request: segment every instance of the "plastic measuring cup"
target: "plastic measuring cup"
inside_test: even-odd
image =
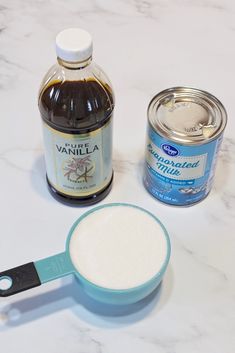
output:
[[[142,299],[151,293],[160,283],[166,270],[169,261],[171,248],[168,234],[165,228],[159,220],[152,214],[146,210],[137,206],[123,203],[113,203],[94,208],[81,216],[73,225],[68,234],[65,251],[41,260],[29,263],[10,269],[0,273],[0,297],[6,297],[40,285],[53,280],[69,275],[75,275],[88,295],[101,302],[112,304],[118,304],[122,305],[134,303]],[[96,283],[78,270],[76,262],[74,259],[74,252],[77,257],[74,246],[79,236],[79,229],[85,228],[89,230],[89,225],[95,220],[100,230],[105,232],[105,227],[110,227],[114,221],[112,217],[118,209],[120,217],[120,222],[126,217],[132,218],[130,221],[131,226],[139,237],[146,237],[148,236],[134,227],[140,225],[142,220],[146,226],[146,221],[151,223],[151,226],[156,226],[156,234],[165,250],[158,270],[148,279],[137,285],[118,289],[108,285],[103,286]],[[135,244],[131,243],[131,247],[130,252],[134,254],[134,259],[131,264],[132,268],[130,271],[133,271],[140,266],[138,256],[135,260]],[[150,254],[146,251],[139,249],[141,257],[141,261],[148,264]],[[1,282],[9,282],[9,288],[2,288]],[[100,226],[98,221],[99,217],[103,217],[104,221]],[[128,272],[129,261],[127,257],[126,267]],[[120,238],[120,243],[125,241],[125,237]],[[130,246],[130,244],[120,244],[120,246]],[[99,238],[97,244],[103,244]],[[115,277],[122,277],[122,272],[120,274]],[[87,256],[89,256],[89,249],[87,249]],[[83,250],[82,257],[86,256]],[[89,237],[89,231],[85,236]],[[154,235],[155,229],[152,229]],[[112,267],[110,263],[111,272]]]

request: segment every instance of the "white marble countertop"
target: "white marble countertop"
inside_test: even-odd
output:
[[[7,299],[0,299],[0,351],[8,353],[125,353],[233,353],[235,349],[235,183],[235,118],[234,92],[235,72],[235,3],[231,0],[140,0],[126,1],[90,0],[86,1],[10,0],[0,0],[0,108],[1,116],[0,165],[1,205],[0,266],[2,270],[63,251],[66,237],[71,224],[86,210],[67,207],[55,201],[47,191],[43,157],[41,123],[37,106],[37,95],[40,82],[45,72],[55,61],[53,42],[57,32],[67,27],[78,26],[89,30],[94,38],[94,59],[108,74],[113,84],[116,95],[114,134],[114,161],[115,179],[112,191],[103,202],[130,202],[144,207],[158,216],[168,229],[172,244],[172,255],[170,264],[160,290],[142,302],[127,308],[114,308],[100,305],[89,299],[71,278],[59,280]],[[146,123],[146,110],[151,97],[161,90],[175,85],[189,85],[207,90],[219,98],[227,108],[229,119],[219,160],[214,188],[206,200],[190,208],[176,208],[164,205],[153,199],[145,190],[142,184],[142,169]]]

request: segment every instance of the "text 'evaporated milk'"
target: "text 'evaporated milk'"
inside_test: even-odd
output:
[[[184,87],[178,87],[169,89],[163,91],[153,98],[149,105],[148,112],[148,126],[146,148],[146,158],[144,178],[144,185],[151,194],[159,200],[169,204],[182,206],[196,203],[206,197],[211,189],[213,180],[217,157],[222,140],[222,135],[226,125],[227,117],[225,109],[219,100],[207,92],[196,89]]]

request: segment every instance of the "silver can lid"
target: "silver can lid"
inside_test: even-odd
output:
[[[220,135],[226,126],[227,118],[226,110],[220,101],[215,97],[209,93],[198,89],[186,87],[175,87],[163,91],[154,97],[150,103],[148,109],[148,118],[152,128],[162,136],[175,142],[187,145],[201,144],[206,143]]]

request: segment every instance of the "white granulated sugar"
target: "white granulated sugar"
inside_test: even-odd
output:
[[[122,205],[102,208],[92,213],[81,221],[75,229],[70,241],[70,254],[72,262],[79,273],[87,279],[97,285],[111,289],[128,289],[142,284],[151,279],[161,269],[167,254],[167,244],[163,229],[155,219],[145,212],[133,207],[123,206]]]

